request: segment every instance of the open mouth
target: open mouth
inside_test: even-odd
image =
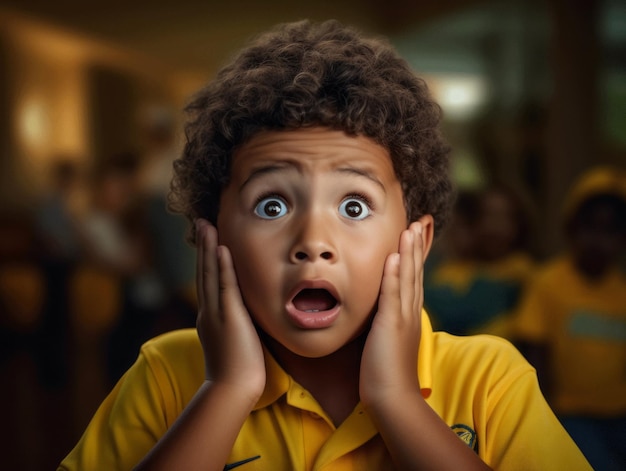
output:
[[[293,304],[296,309],[303,312],[311,313],[327,311],[331,310],[337,305],[337,301],[333,295],[326,289],[312,289],[308,288],[300,291],[293,299]]]

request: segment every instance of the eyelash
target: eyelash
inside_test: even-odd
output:
[[[267,198],[274,198],[279,199],[286,203],[287,203],[286,199],[281,195],[280,194],[273,191],[269,191],[262,193],[257,196],[254,201],[253,208],[254,208],[263,200]]]
[[[356,199],[360,200],[367,205],[370,210],[374,210],[374,206],[372,201],[370,197],[362,193],[354,192],[345,196],[342,200],[343,202],[347,199]]]

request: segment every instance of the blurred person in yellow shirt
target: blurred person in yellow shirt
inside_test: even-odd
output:
[[[626,175],[618,169],[601,168],[588,171],[572,189],[565,206],[564,228],[567,239],[567,250],[546,264],[535,276],[521,304],[516,329],[519,345],[538,370],[542,389],[565,427],[594,467],[599,470],[626,470],[626,277],[619,265],[626,249]]]
[[[502,184],[494,184],[482,190],[461,192],[457,200],[456,211],[452,226],[446,235],[452,245],[449,249],[450,257],[433,269],[425,288],[425,303],[432,317],[435,328],[459,335],[485,333],[510,338],[512,317],[520,296],[532,272],[534,264],[528,249],[530,230],[530,214],[522,197],[509,186]]]

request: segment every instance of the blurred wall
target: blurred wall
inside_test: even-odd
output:
[[[143,108],[156,104],[180,111],[186,98],[204,79],[178,73],[152,59],[45,24],[0,11],[0,124],[2,171],[0,194],[0,212],[18,212],[30,208],[41,192],[45,191],[49,169],[57,158],[78,159],[88,166],[99,159],[111,157],[114,153],[140,150],[140,118]]]
[[[4,202],[8,195],[5,189],[9,185],[10,177],[13,173],[12,168],[13,160],[8,157],[14,153],[13,133],[11,131],[12,115],[9,88],[9,47],[7,35],[0,29],[0,201]]]

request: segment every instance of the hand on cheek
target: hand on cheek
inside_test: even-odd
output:
[[[206,379],[214,383],[227,384],[248,392],[252,397],[261,395],[265,385],[265,367],[262,347],[256,331],[242,300],[230,252],[227,247],[217,245],[218,238],[216,229],[207,221],[201,219],[196,222],[197,258],[197,281],[198,307],[197,328],[205,356]]]
[[[400,235],[399,252],[388,255],[385,263],[377,312],[375,316],[363,350],[360,377],[360,398],[366,406],[374,405],[379,401],[393,400],[395,395],[411,391],[419,394],[419,384],[417,376],[417,360],[421,330],[421,312],[423,301],[423,274],[424,240],[423,228],[421,222],[415,222]]]

